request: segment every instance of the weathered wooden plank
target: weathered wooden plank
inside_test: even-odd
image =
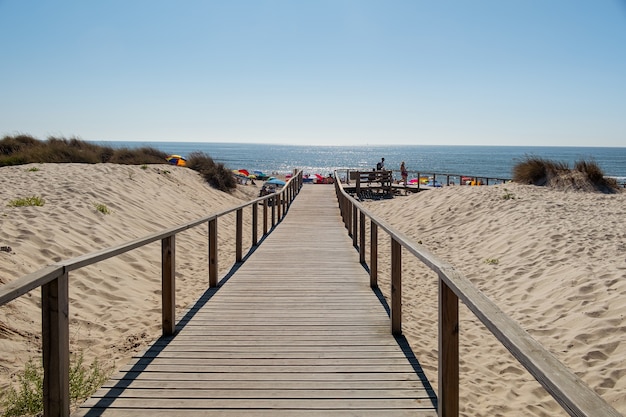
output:
[[[259,417],[377,417],[381,417],[381,410],[375,409],[354,408],[345,410],[337,409],[329,410],[275,409],[258,409],[254,410],[254,416]],[[196,417],[204,417],[209,415],[208,411],[203,409],[153,409],[146,411],[139,409],[125,408],[127,409],[109,408],[111,409],[98,408],[92,413],[88,412],[88,409],[81,409],[74,415],[75,417],[90,416],[96,415],[100,417],[117,417],[121,416],[128,417],[152,416],[159,417],[165,416]],[[242,417],[242,410],[234,409],[217,409],[215,408],[210,410],[210,417]],[[384,410],[384,417],[416,417],[416,411],[413,409]],[[428,417],[436,417],[436,412],[427,410],[420,410],[419,416]],[[250,410],[245,410],[246,414]]]
[[[407,390],[421,396],[426,392],[420,381],[363,381],[357,380],[348,382],[342,381],[322,381],[308,380],[286,381],[270,380],[264,381],[232,380],[230,381],[210,381],[210,389],[217,390],[289,390],[375,390],[383,391],[390,390]],[[111,380],[103,385],[101,389],[112,388],[131,388],[154,389],[167,388],[190,389],[198,389],[199,385],[198,381],[183,380],[179,378],[174,380],[169,379],[153,380],[140,379],[124,380]]]
[[[118,373],[111,379],[163,380],[216,381],[220,382],[227,381],[302,381],[304,377],[308,381],[332,381],[351,384],[354,381],[420,381],[419,375],[412,371],[393,373],[383,372],[363,373],[314,373],[306,375],[292,372],[286,373],[279,372],[273,373],[255,373],[239,372],[221,373],[199,372],[190,372],[182,374],[178,372],[152,372],[131,371]]]
[[[255,387],[250,389],[235,388],[231,389],[215,388],[213,384],[202,387],[183,387],[179,384],[169,384],[161,383],[161,385],[148,388],[124,387],[125,388],[116,387],[100,389],[91,398],[104,398],[108,397],[123,398],[151,398],[184,399],[188,398],[199,399],[215,398],[220,399],[264,399],[268,398],[293,399],[370,399],[387,400],[396,398],[409,399],[427,399],[430,397],[425,390],[417,390],[413,388],[401,389],[394,387],[387,389],[372,388],[368,389],[347,389],[343,388],[329,389],[303,389],[287,388],[279,389],[273,388],[259,389]]]
[[[132,408],[140,408],[146,411],[167,407],[171,409],[184,408],[208,409],[215,408],[252,409],[313,409],[324,410],[336,408],[343,409],[364,408],[384,410],[391,409],[432,409],[432,405],[429,399],[378,398],[374,399],[369,398],[349,399],[322,399],[316,398],[310,399],[306,398],[295,400],[278,398],[254,399],[206,398],[201,399],[191,398],[182,399],[174,398],[116,398],[109,407],[121,408],[125,407]],[[84,407],[95,406],[102,400],[98,398],[91,398],[85,402]],[[251,415],[246,412],[244,415]]]

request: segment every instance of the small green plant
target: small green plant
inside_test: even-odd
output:
[[[18,376],[18,388],[10,387],[4,396],[3,403],[6,417],[28,415],[34,415],[43,410],[43,372],[41,365],[37,365],[31,360],[25,364],[24,372]]]
[[[20,198],[10,200],[8,204],[9,207],[15,207],[38,206],[43,206],[45,202],[41,197],[35,196]]]
[[[31,360],[25,365],[24,372],[18,375],[18,386],[9,388],[3,398],[2,405],[5,409],[4,416],[8,417],[28,415],[35,415],[43,411],[43,369],[41,363],[37,364]],[[83,352],[72,356],[69,372],[69,381],[70,401],[75,404],[89,397],[105,382],[108,377],[107,371],[101,367],[96,359],[89,367],[84,364]]]
[[[147,170],[148,166],[147,164],[144,164],[139,167],[143,170]]]
[[[501,198],[505,200],[516,199],[515,195],[512,193],[506,188],[504,188],[504,192],[505,192]]]
[[[40,169],[36,167],[32,167],[28,169],[27,168],[27,172],[36,172],[40,171]]]
[[[492,265],[497,265],[499,264],[499,260],[495,258],[488,258],[483,261],[487,264]]]
[[[111,214],[111,210],[107,208],[107,206],[103,204],[95,203],[94,204],[95,210],[103,214]]]

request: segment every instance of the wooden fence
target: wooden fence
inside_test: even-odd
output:
[[[510,182],[511,178],[501,178],[482,176],[445,173],[424,172],[414,171],[406,171],[410,174],[408,175],[418,179],[417,186],[424,185],[420,183],[419,179],[426,177],[434,182],[439,178],[445,177],[445,182],[439,182],[443,185],[469,185],[473,182],[476,185],[486,185]],[[360,173],[366,174],[369,171],[346,170],[346,180],[349,185],[351,180],[355,180]],[[390,173],[396,173],[400,174],[400,170],[389,170]],[[389,179],[393,182],[393,177]]]
[[[438,404],[440,417],[456,417],[459,413],[459,325],[458,304],[459,298],[571,416],[590,416],[617,417],[621,415],[536,341],[514,321],[503,313],[499,308],[451,265],[441,260],[403,234],[393,229],[386,223],[375,216],[345,192],[341,183],[337,181],[335,186],[342,217],[355,246],[359,249],[361,263],[368,264],[365,258],[366,238],[366,217],[370,222],[370,285],[377,288],[378,262],[378,237],[379,229],[388,234],[391,240],[391,291],[390,324],[392,334],[402,334],[402,247],[438,274],[439,295],[438,300]]]
[[[216,287],[218,283],[218,263],[217,224],[219,218],[236,211],[236,226],[235,253],[236,263],[243,260],[243,209],[252,206],[252,246],[258,245],[258,208],[262,203],[263,211],[263,236],[269,232],[268,217],[270,217],[272,227],[283,218],[302,185],[302,172],[300,171],[290,179],[280,192],[262,197],[227,210],[214,214],[114,247],[81,256],[51,265],[17,279],[0,287],[0,306],[5,304],[39,287],[42,287],[42,350],[44,374],[44,416],[70,416],[69,375],[69,272],[114,257],[161,239],[162,265],[162,335],[169,335],[175,332],[176,317],[175,304],[175,237],[179,232],[208,223],[208,243],[209,287]],[[268,206],[271,201],[271,216]]]

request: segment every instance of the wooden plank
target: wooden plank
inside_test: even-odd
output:
[[[279,409],[258,409],[254,410],[254,416],[259,417],[356,417],[381,417],[381,410],[375,409],[353,408],[349,410]],[[154,409],[147,411],[140,409],[127,408],[122,410],[114,408],[108,409],[96,408],[93,413],[80,409],[74,417],[91,416],[96,415],[100,417],[114,417],[118,416],[133,417],[145,416],[164,417],[178,416],[181,417],[203,417],[207,416],[207,410],[201,409],[171,409],[166,408],[160,409]],[[215,408],[210,410],[210,416],[215,417],[242,417],[242,410],[236,409],[219,409]],[[414,409],[393,409],[395,410],[384,410],[384,417],[416,417],[416,413]],[[425,410],[420,410],[419,416],[430,417],[436,417],[436,413]]]

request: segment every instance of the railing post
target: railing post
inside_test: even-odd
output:
[[[352,208],[352,230],[353,246],[357,248],[358,240],[358,211],[357,207],[353,203]]]
[[[252,206],[252,245],[255,246],[258,244],[258,205],[259,204],[255,203]]]
[[[280,222],[282,218],[282,194],[277,192],[276,195],[277,215],[277,222]]]
[[[345,197],[344,196],[345,201],[344,210],[345,215],[344,222],[345,227],[348,231],[348,234],[351,238],[352,234],[351,225],[352,221],[351,217],[352,211],[352,202],[349,198]]]
[[[272,197],[272,201],[271,218],[271,224],[273,228],[276,224],[276,206],[277,202],[276,195],[275,193]]]
[[[454,293],[447,285],[440,276],[439,279],[439,347],[438,384],[439,388],[438,407],[438,415],[442,417],[457,417],[459,414],[459,330],[458,297]]]
[[[268,199],[264,199],[263,202],[263,236],[267,235],[268,231]]]
[[[370,223],[371,240],[370,245],[370,284],[371,288],[378,288],[377,276],[378,272],[377,268],[378,260],[378,226],[372,220]]]
[[[42,286],[42,349],[44,373],[43,390],[44,416],[70,416],[69,371],[69,292],[68,285],[69,281],[68,272],[66,271],[54,280]]]
[[[162,334],[166,336],[171,335],[175,333],[175,247],[175,234],[162,239]]]
[[[401,280],[402,266],[402,257],[401,253],[402,249],[401,244],[393,238],[391,240],[391,330],[392,334],[397,335],[402,334],[402,284]]]
[[[359,221],[360,228],[359,239],[359,255],[360,263],[363,264],[365,263],[365,231],[366,227],[365,220],[365,214],[362,212],[360,212]]]
[[[239,208],[236,212],[236,262],[241,262],[242,258],[243,222],[243,209]]]
[[[208,221],[209,247],[209,287],[216,287],[218,283],[218,263],[217,222],[217,218]]]

